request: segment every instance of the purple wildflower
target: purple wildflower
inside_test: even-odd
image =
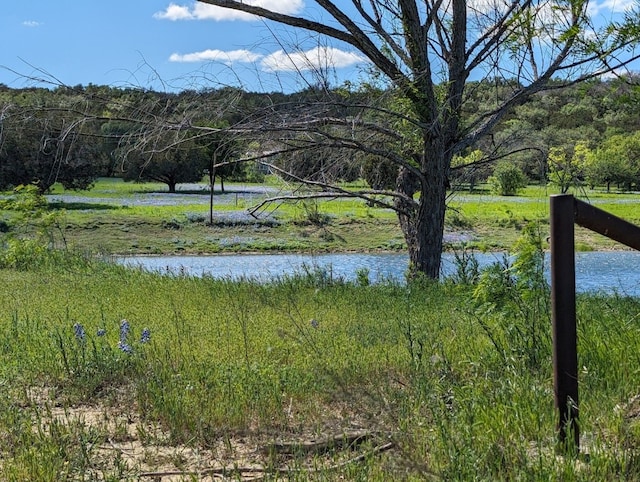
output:
[[[106,329],[102,328],[99,328],[96,333],[98,337],[102,337],[106,335]]]
[[[126,340],[128,335],[130,331],[130,326],[129,322],[125,319],[124,318],[121,322],[120,327],[120,343],[122,344],[126,344]]]
[[[86,334],[84,329],[82,325],[79,323],[75,323],[73,326],[75,336],[79,341],[84,343],[86,338]]]
[[[142,332],[141,336],[140,343],[145,344],[143,343],[148,343],[150,340],[151,334],[149,329],[147,328],[145,328]]]
[[[118,348],[123,352],[129,354],[130,354],[133,352],[133,348],[128,344],[126,342],[120,341],[118,344]]]

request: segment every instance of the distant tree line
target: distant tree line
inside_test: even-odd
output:
[[[335,111],[335,118],[357,117],[361,105],[374,97],[385,103],[402,102],[367,84],[356,88],[348,85],[328,91],[313,87],[293,94],[247,92],[232,88],[166,93],[101,86],[12,89],[0,84],[0,191],[31,183],[44,193],[57,181],[67,189],[87,189],[101,176],[121,177],[129,181],[153,181],[165,183],[171,192],[180,183],[219,179],[224,190],[224,180],[259,181],[263,175],[259,162],[234,162],[278,151],[267,162],[289,179],[306,179],[328,184],[363,179],[374,189],[388,189],[396,181],[397,167],[374,154],[386,146],[375,137],[354,140],[369,145],[368,153],[347,148],[337,149],[314,138],[313,130],[251,140],[233,136],[234,126],[255,119],[256,125],[272,113],[284,118],[302,105]],[[564,192],[581,185],[640,191],[640,90],[634,77],[595,80],[575,86],[554,89],[536,95],[514,109],[492,132],[467,151],[455,157],[450,176],[450,186],[473,190],[479,183],[488,181],[500,194],[514,194],[524,182],[554,183]],[[489,111],[498,91],[505,96],[515,87],[505,80],[486,80],[468,84],[464,109],[471,120],[476,112]],[[151,122],[157,122],[153,132],[144,127]]]

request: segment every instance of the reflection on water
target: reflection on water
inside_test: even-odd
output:
[[[119,258],[118,262],[131,266],[139,266],[149,270],[172,274],[181,273],[196,276],[205,274],[218,278],[250,278],[263,281],[302,272],[306,269],[323,268],[335,278],[341,277],[347,280],[355,280],[358,271],[368,270],[370,282],[391,279],[402,283],[409,259],[406,254],[386,253],[371,254],[365,253],[349,253],[347,254],[292,254],[185,256],[146,256]],[[581,292],[602,290],[608,292],[617,291],[622,294],[640,296],[640,252],[585,252],[576,254],[576,289]],[[478,253],[476,256],[481,267],[500,261],[503,255],[499,253]],[[449,254],[443,255],[442,272],[444,277],[454,275],[456,267],[453,256]]]

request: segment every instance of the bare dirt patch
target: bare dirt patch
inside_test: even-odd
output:
[[[27,392],[28,402],[24,408],[33,411],[33,430],[47,433],[58,431],[63,427],[78,435],[75,443],[87,445],[81,448],[90,458],[89,474],[93,480],[105,480],[107,474],[119,473],[125,478],[166,482],[189,480],[261,480],[268,476],[272,481],[292,476],[314,478],[312,474],[337,472],[372,456],[391,450],[395,445],[388,435],[361,427],[366,421],[353,412],[345,417],[343,404],[322,410],[327,415],[324,426],[316,430],[305,429],[296,423],[279,433],[262,433],[258,430],[224,435],[202,447],[173,441],[170,433],[157,424],[141,418],[135,405],[129,402],[100,401],[96,403],[69,404],[55,390],[48,388],[30,388]],[[289,415],[293,420],[297,416],[290,406]],[[318,421],[314,419],[313,424],[318,428]]]

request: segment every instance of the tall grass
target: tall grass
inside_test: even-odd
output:
[[[640,480],[640,431],[637,376],[640,363],[640,301],[621,295],[584,294],[578,298],[582,459],[555,456],[555,415],[551,375],[548,288],[542,274],[542,232],[533,232],[528,221],[548,218],[546,195],[529,189],[526,199],[462,199],[455,224],[465,229],[479,225],[509,229],[524,237],[515,247],[518,261],[500,263],[479,274],[465,252],[460,253],[457,279],[442,284],[420,281],[406,285],[347,283],[326,271],[310,270],[266,284],[185,276],[167,277],[111,265],[72,251],[51,249],[60,242],[59,216],[40,208],[40,199],[26,194],[24,205],[11,206],[28,229],[9,232],[0,251],[0,480],[122,480],[140,477],[143,462],[126,460],[126,451],[113,448],[118,441],[139,440],[146,449],[159,444],[204,451],[249,438],[257,447],[286,438],[307,439],[359,429],[376,435],[373,444],[393,440],[394,450],[330,469],[309,472],[307,463],[322,465],[326,460],[300,456],[292,462],[302,470],[287,472],[284,477],[302,480],[309,478],[363,480],[417,479],[472,480]],[[346,223],[357,217],[382,219],[382,213],[354,201],[306,210],[292,205],[285,210],[293,219],[326,221],[348,212]],[[73,416],[77,407],[99,407],[105,419],[96,424]],[[597,199],[630,216],[632,203],[617,203],[617,196],[600,194]],[[268,478],[278,479],[279,458],[262,456]],[[142,220],[160,216],[141,207],[136,212]],[[132,189],[109,185],[119,197]],[[125,413],[113,426],[110,412]],[[90,216],[95,222],[95,213],[74,213],[70,217]],[[339,451],[328,454],[340,462]],[[161,216],[178,213],[166,208]]]
[[[52,410],[59,406],[67,409],[84,404],[119,407],[137,421],[139,438],[146,444],[159,442],[205,449],[223,440],[249,436],[263,441],[364,429],[396,444],[393,451],[315,475],[328,479],[387,480],[391,479],[498,480],[606,480],[639,478],[637,429],[625,414],[627,401],[638,393],[640,301],[622,296],[580,295],[579,304],[581,387],[581,428],[588,461],[557,457],[550,354],[550,325],[540,285],[523,282],[535,278],[535,251],[529,263],[521,264],[518,279],[499,277],[471,284],[418,282],[403,286],[391,283],[358,286],[312,272],[267,283],[158,275],[96,262],[41,265],[21,270],[0,270],[0,478],[6,480],[133,479],[140,470],[124,462],[116,450],[107,459],[96,450],[115,436],[106,428],[54,418]],[[300,472],[288,474],[303,481],[310,473]],[[123,319],[129,328],[123,340]]]

